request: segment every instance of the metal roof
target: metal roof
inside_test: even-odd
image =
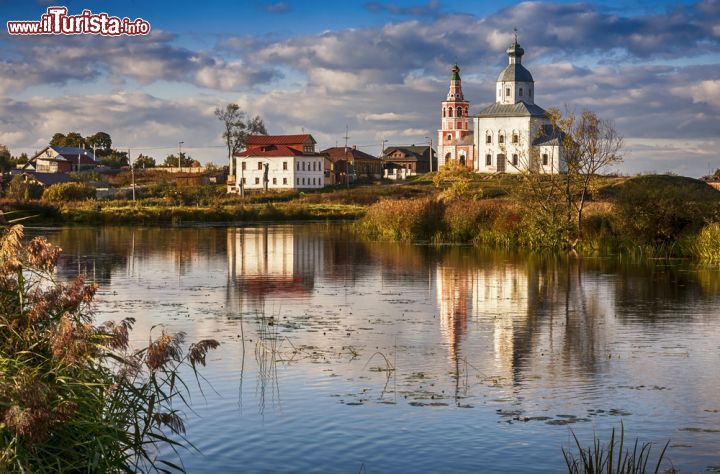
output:
[[[497,82],[526,82],[535,83],[531,74],[523,65],[519,63],[509,64],[501,73],[498,77]]]
[[[526,116],[544,117],[548,113],[541,107],[534,104],[529,104],[522,101],[514,104],[505,104],[495,103],[487,107],[474,116],[477,117],[503,117]]]

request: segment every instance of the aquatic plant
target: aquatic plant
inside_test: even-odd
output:
[[[595,435],[592,444],[589,448],[583,448],[576,434],[571,430],[578,452],[578,457],[562,448],[563,456],[570,474],[599,474],[603,473],[612,474],[644,474],[648,472],[647,467],[650,457],[652,443],[644,443],[639,446],[639,440],[636,438],[631,450],[625,449],[624,440],[624,425],[621,421],[619,440],[615,440],[615,428],[613,428],[609,442],[605,444]],[[657,459],[653,473],[658,474],[670,440],[668,440]],[[668,472],[676,472],[672,466]]]
[[[695,240],[694,247],[694,253],[700,260],[704,262],[717,264],[720,263],[720,222],[716,222],[707,225],[702,229]]]
[[[25,243],[22,226],[14,225],[0,239],[0,395],[0,472],[156,472],[183,471],[182,466],[158,456],[159,448],[164,444],[175,450],[188,445],[180,406],[188,404],[188,389],[179,374],[187,368],[198,379],[198,366],[205,365],[207,352],[218,346],[218,342],[210,339],[199,341],[184,349],[184,334],[168,334],[163,331],[150,339],[147,347],[136,351],[129,348],[129,336],[134,319],[96,325],[93,319],[93,300],[97,287],[78,278],[69,283],[56,282],[53,273],[61,250],[40,237]]]

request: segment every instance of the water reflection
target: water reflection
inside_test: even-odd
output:
[[[679,439],[691,447],[674,455],[693,470],[705,469],[706,444],[719,438],[708,431],[681,430],[698,426],[713,429],[720,427],[719,410],[714,395],[720,388],[716,367],[720,335],[720,270],[686,263],[653,261],[641,264],[615,259],[585,259],[492,252],[466,247],[435,247],[359,241],[342,227],[322,225],[290,225],[235,228],[85,228],[35,229],[65,249],[59,273],[64,276],[82,274],[100,283],[99,317],[136,316],[141,334],[157,323],[188,332],[190,338],[211,336],[223,339],[219,358],[208,369],[217,389],[225,395],[202,412],[210,426],[226,426],[227,438],[217,443],[230,453],[259,441],[247,419],[226,422],[238,416],[249,417],[236,404],[226,409],[223,400],[234,400],[240,383],[240,400],[254,397],[265,422],[291,411],[298,420],[281,419],[288,436],[277,434],[276,442],[288,446],[288,459],[308,459],[327,468],[328,453],[311,456],[303,442],[312,426],[315,439],[328,441],[327,412],[343,421],[357,413],[387,416],[391,405],[398,411],[420,407],[476,407],[454,421],[450,411],[429,415],[430,426],[403,416],[402,426],[446,436],[432,440],[446,451],[467,448],[473,439],[484,448],[491,447],[465,426],[467,417],[497,440],[505,435],[508,445],[497,451],[501,461],[520,454],[513,446],[538,444],[538,449],[521,452],[549,469],[545,453],[567,440],[567,423],[579,423],[573,429],[610,427],[616,420],[599,414],[622,413],[650,437]],[[354,428],[389,436],[394,427],[352,417]],[[522,417],[537,420],[529,441],[510,427]],[[380,470],[392,470],[394,452],[371,454],[385,463]],[[439,461],[414,470],[439,470],[448,466]],[[360,449],[349,435],[343,448],[352,453]],[[396,371],[388,371],[380,355],[367,362],[377,351],[386,356]],[[460,452],[453,465],[463,471]],[[404,434],[413,447],[420,439]],[[219,456],[214,469],[226,469]],[[272,470],[270,465],[255,465],[256,470]],[[408,453],[403,465],[414,462]]]

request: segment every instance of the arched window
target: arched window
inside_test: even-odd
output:
[[[460,165],[465,166],[466,162],[466,157],[463,155],[461,155],[459,159]]]
[[[518,144],[519,142],[519,137],[517,133],[513,133],[512,138],[512,143],[514,144]]]
[[[486,154],[486,166],[491,166],[492,164],[492,155],[490,154]]]
[[[492,144],[492,136],[491,132],[486,132],[486,144]]]
[[[501,132],[500,131],[498,138],[498,142],[499,144],[503,144],[504,142],[504,134]]]
[[[449,135],[448,133],[447,138],[448,141],[452,139],[452,135],[450,133]]]
[[[457,117],[461,117],[463,113],[463,109],[459,107],[457,109]]]
[[[510,88],[506,88],[506,96],[509,97],[510,97]]]
[[[453,116],[453,109],[451,106],[448,110],[448,116],[451,117]]]

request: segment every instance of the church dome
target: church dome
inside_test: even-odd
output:
[[[533,78],[531,74],[522,64],[518,63],[513,63],[515,64],[510,64],[502,71],[497,80],[497,82],[534,82]]]

